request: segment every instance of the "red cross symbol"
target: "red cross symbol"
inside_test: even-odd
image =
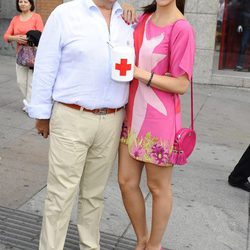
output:
[[[115,69],[120,71],[120,76],[126,76],[127,72],[127,71],[131,70],[131,64],[129,64],[127,63],[127,59],[121,59],[121,63],[120,64],[116,63],[115,65]]]

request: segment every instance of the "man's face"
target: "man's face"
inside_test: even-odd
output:
[[[113,4],[117,1],[115,0],[103,0],[103,2],[105,2],[107,4]]]

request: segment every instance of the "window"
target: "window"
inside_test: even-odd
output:
[[[218,63],[215,67],[219,70],[231,70],[243,72],[250,72],[250,0],[219,0],[219,8],[217,20],[216,40],[215,45],[216,54]]]

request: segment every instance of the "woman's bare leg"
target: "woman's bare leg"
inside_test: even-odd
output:
[[[129,154],[127,145],[123,144],[120,144],[119,152],[118,175],[118,179],[123,200],[124,205],[129,217],[134,229],[137,239],[137,243],[136,250],[144,250],[146,246],[148,238],[148,232],[146,223],[145,204],[144,198],[141,190],[139,185],[140,183],[142,170],[143,170],[144,163],[138,161],[132,158]]]
[[[146,250],[160,250],[161,245],[161,241],[163,237],[171,212],[172,208],[172,190],[171,186],[172,174],[172,166],[168,167],[161,167],[151,164],[146,163],[146,167],[148,186],[152,195],[152,223],[150,236],[149,240],[147,244]]]

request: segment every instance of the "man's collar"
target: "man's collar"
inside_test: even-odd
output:
[[[92,7],[96,8],[97,7],[95,3],[91,0],[80,0],[84,2],[85,2],[85,3],[89,9],[94,8]]]
[[[122,9],[122,8],[118,2],[116,1],[114,4],[112,9],[114,9],[111,11],[117,15],[121,15],[123,10]],[[99,7],[91,0],[80,0],[84,2],[89,9],[96,9]]]
[[[121,15],[123,11],[123,10],[120,4],[116,1],[113,6],[113,13],[118,14],[116,15]]]

